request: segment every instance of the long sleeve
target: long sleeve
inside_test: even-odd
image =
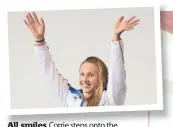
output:
[[[57,91],[60,101],[60,103],[64,106],[65,106],[67,99],[69,87],[67,80],[65,80],[61,74],[60,74],[56,68],[55,63],[53,62],[51,54],[47,45],[46,43],[45,45],[41,46],[35,46],[35,51],[39,66],[41,70],[41,71],[50,82],[51,85],[54,85]]]
[[[120,42],[111,42],[111,53],[109,73],[109,77],[107,93],[109,105],[123,105],[125,100],[126,92],[126,86],[125,82],[126,74],[124,64],[124,60],[123,56],[124,50],[124,46],[122,40],[118,41]]]

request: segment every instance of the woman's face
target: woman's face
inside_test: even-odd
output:
[[[86,62],[82,64],[80,70],[80,79],[79,77],[80,81],[80,84],[83,91],[83,92],[87,93],[91,93],[95,91],[97,89],[98,85],[98,78],[99,80],[98,70],[97,66],[95,64],[87,62]]]

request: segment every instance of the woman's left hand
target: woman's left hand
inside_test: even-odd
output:
[[[131,17],[128,19],[124,20],[124,16],[121,16],[116,23],[114,27],[114,36],[113,40],[117,41],[116,40],[118,39],[119,41],[119,38],[122,32],[127,31],[134,29],[134,28],[139,22],[139,20],[134,18],[137,18],[135,16]]]

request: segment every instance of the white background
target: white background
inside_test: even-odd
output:
[[[9,101],[8,103],[9,97],[9,96],[6,91],[8,87],[5,86],[9,84],[8,73],[8,48],[7,37],[8,39],[7,32],[7,15],[6,10],[29,10],[34,9],[32,10],[39,9],[56,9],[56,8],[67,4],[66,0],[62,2],[49,1],[51,0],[44,2],[41,0],[37,0],[37,2],[33,0],[27,1],[17,0],[13,1],[12,0],[8,1],[5,1],[1,2],[0,13],[1,18],[0,22],[1,38],[1,45],[0,56],[1,60],[0,65],[0,78],[1,76],[0,83],[0,91],[1,89],[0,96],[0,122],[2,127],[7,127],[6,122],[8,122],[8,117],[5,116],[6,111],[9,107]],[[126,113],[118,119],[119,118],[115,117],[120,115],[116,113],[104,113],[104,116],[100,117],[102,114],[92,115],[94,114],[88,114],[86,118],[81,118],[87,115],[83,115],[79,114],[74,117],[73,115],[65,116],[59,116],[58,118],[66,119],[66,117],[67,117],[72,120],[78,119],[80,118],[81,119],[75,122],[86,122],[90,123],[90,122],[98,120],[106,119],[112,122],[116,122],[118,123],[120,127],[125,127],[130,126],[137,127],[141,126],[142,127],[147,127],[147,112],[140,112],[142,113],[136,112],[138,113]],[[172,117],[167,115],[167,113],[161,112],[157,113],[156,114],[156,119],[152,118],[151,120],[152,124],[152,127],[161,127],[167,125],[172,126],[168,123],[170,123]],[[12,118],[14,119],[13,120],[24,122],[23,121],[31,122],[32,121],[43,120],[49,122],[53,120],[57,120],[54,114],[53,116],[49,117],[39,116],[35,116],[33,119],[33,116],[29,117],[22,117],[24,116]],[[129,1],[125,0],[121,0],[121,2],[121,3],[125,5],[130,4],[133,2],[137,2],[137,0],[133,0]],[[167,2],[169,1],[167,0],[157,1],[161,4],[167,4],[171,10],[173,10],[170,6],[171,4]],[[87,0],[87,3],[91,6],[95,4],[95,6],[97,2]],[[99,1],[97,4],[102,4],[100,5],[106,6],[109,2],[107,1],[103,2]],[[72,2],[68,5],[75,5],[80,3],[75,3],[75,1]],[[82,1],[81,6],[86,3]],[[117,5],[119,1],[115,1],[116,5]],[[169,116],[169,120],[164,120],[162,119],[167,119]],[[152,2],[150,1],[144,1],[150,3]],[[168,99],[168,95],[164,97]],[[169,99],[173,96],[169,95]],[[112,5],[113,7],[113,4],[109,4]],[[140,3],[142,3],[141,0]],[[93,117],[90,116],[93,115]],[[93,3],[92,5],[90,4]],[[88,121],[85,120],[87,119]]]
[[[157,98],[156,69],[156,56],[158,55],[155,51],[156,45],[154,25],[155,21],[154,16],[154,8],[150,7],[142,8],[131,8],[101,9],[69,10],[35,12],[40,17],[41,15],[44,19],[46,24],[46,33],[45,37],[57,69],[68,81],[72,86],[78,89],[80,88],[78,82],[79,75],[78,73],[81,62],[89,56],[96,56],[103,60],[109,68],[110,52],[110,45],[113,34],[113,27],[118,18],[123,15],[126,19],[132,16],[136,16],[137,19],[140,19],[139,25],[137,25],[133,31],[124,32],[121,37],[122,37],[124,45],[124,54],[126,73],[126,79],[127,91],[125,105],[144,105],[157,104]],[[58,107],[58,97],[55,88],[48,82],[44,78],[39,72],[39,67],[35,56],[34,47],[34,38],[23,22],[26,17],[27,12],[10,12],[8,16],[9,45],[10,67],[10,93],[12,110],[13,109],[42,108],[53,108]]]

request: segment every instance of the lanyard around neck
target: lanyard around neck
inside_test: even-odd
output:
[[[80,107],[83,107],[84,105],[85,100],[83,98],[80,105]]]

